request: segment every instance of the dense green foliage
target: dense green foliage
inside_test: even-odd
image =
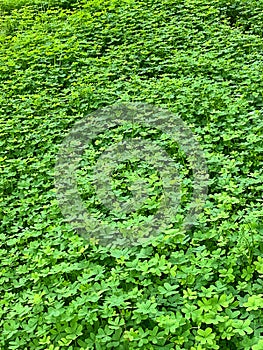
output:
[[[0,349],[72,350],[79,349],[246,349],[259,350],[263,348],[263,244],[262,240],[263,96],[263,0],[187,0],[106,0],[2,0],[0,4],[0,189],[0,245]],[[54,166],[60,143],[75,122],[95,109],[123,101],[140,101],[154,104],[179,114],[195,133],[204,150],[210,176],[209,193],[198,225],[186,233],[175,227],[143,248],[110,249],[85,240],[74,232],[69,224],[65,223],[57,203],[54,188]],[[113,138],[118,140],[123,130],[111,135],[102,135],[78,172],[84,198],[91,191],[85,178],[85,169]],[[181,160],[185,184],[190,176],[182,154],[175,159]],[[151,131],[138,128],[138,134],[147,133],[152,137]],[[116,184],[116,188],[125,192],[127,188]],[[136,163],[128,173],[136,172]],[[147,172],[147,166],[138,173]],[[116,174],[116,181],[123,180]]]

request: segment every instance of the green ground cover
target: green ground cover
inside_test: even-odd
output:
[[[1,0],[0,5],[0,293],[0,349],[74,350],[95,349],[246,349],[263,350],[263,264],[262,218],[263,160],[263,0],[187,0],[120,0]],[[54,184],[54,168],[59,146],[74,123],[99,108],[117,103],[130,101],[150,103],[177,113],[191,127],[204,151],[210,176],[208,197],[197,224],[190,231],[182,232],[176,227],[144,246],[120,249],[101,246],[78,235],[64,220],[57,202]],[[131,132],[128,127],[120,130],[112,130],[100,136],[88,155],[84,158],[78,174],[80,191],[88,204],[91,195],[94,204],[91,209],[96,213],[102,209],[96,201],[96,195],[85,178],[89,168],[108,144]],[[184,156],[179,154],[177,146],[150,130],[138,128],[131,134],[160,140],[159,144],[168,148],[181,166],[185,203],[191,186],[191,174]],[[156,176],[146,165],[141,168],[136,164],[122,166],[114,181],[121,196],[127,194],[126,180],[138,171],[139,176]],[[155,196],[147,203],[150,209],[157,205],[160,186],[153,181]],[[178,211],[178,222],[183,217],[187,204]],[[115,221],[124,220],[120,212]]]

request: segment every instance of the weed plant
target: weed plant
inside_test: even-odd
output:
[[[263,97],[263,0],[187,0],[1,0],[0,7],[0,251],[0,348],[28,350],[143,349],[171,349],[182,350],[220,349],[263,350],[263,243],[262,239]],[[91,185],[90,169],[108,145],[132,134],[159,142],[177,162],[182,182],[182,204],[172,226],[150,243],[137,247],[120,249],[100,246],[95,240],[87,241],[80,237],[63,218],[57,202],[54,186],[54,167],[60,144],[74,123],[99,108],[121,102],[147,102],[177,113],[191,127],[204,151],[210,176],[209,190],[204,209],[196,225],[186,233],[178,226],[187,209],[192,180],[187,158],[165,136],[143,127],[109,130],[99,137],[83,156],[77,176],[81,195],[91,213],[97,217],[111,215],[111,221],[119,223],[128,221],[123,213],[108,213],[99,202]],[[114,192],[122,198],[130,198],[129,183],[136,177],[145,176],[153,192],[141,213],[129,219],[133,225],[140,215],[149,215],[157,207],[162,190],[157,173],[143,163],[127,162],[113,174]]]

